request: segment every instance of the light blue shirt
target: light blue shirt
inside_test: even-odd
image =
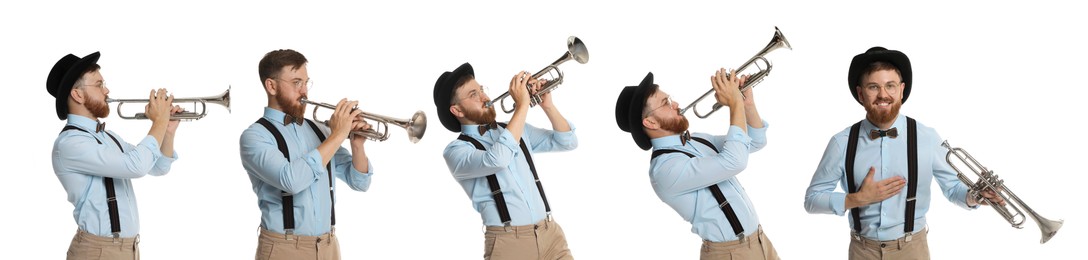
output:
[[[699,137],[707,140],[714,144],[719,152],[715,153],[714,149],[694,140],[682,144],[679,134],[651,139],[653,150],[670,149],[692,153],[693,157],[677,152],[663,154],[651,160],[649,174],[652,187],[660,199],[672,208],[686,221],[692,224],[691,231],[705,240],[716,242],[732,241],[739,239],[708,187],[712,185],[718,185],[729,204],[735,212],[744,230],[745,237],[757,231],[759,224],[758,216],[745,190],[737,178],[738,174],[746,168],[749,154],[763,148],[766,144],[766,129],[768,125],[764,122],[764,128],[753,128],[749,125],[747,135],[740,127],[730,126],[726,135],[722,136],[710,135],[702,133],[693,133],[692,137]]]
[[[308,123],[283,125],[284,112],[265,107],[264,118],[280,131],[287,145],[291,160],[287,160],[278,148],[276,138],[262,125],[255,123],[245,130],[240,137],[240,155],[243,166],[247,172],[258,201],[258,206],[261,211],[261,227],[273,232],[284,234],[282,211],[283,207],[281,192],[286,191],[294,196],[294,216],[295,224],[294,235],[317,236],[331,231],[331,206],[328,173],[317,148],[321,142]],[[352,156],[346,148],[340,147],[331,160],[333,175],[347,183],[355,191],[366,191],[370,185],[373,168],[372,162],[366,173],[359,172],[353,167]],[[327,138],[330,130],[322,124],[317,124]]]
[[[448,167],[454,178],[462,187],[473,203],[474,209],[480,213],[485,226],[502,226],[496,205],[491,193],[486,176],[495,174],[499,183],[511,217],[511,225],[515,226],[536,224],[546,217],[545,207],[528,164],[517,140],[503,127],[490,130],[481,136],[478,131],[478,125],[462,125],[462,133],[479,141],[487,150],[479,150],[471,143],[457,139],[450,142],[444,150],[443,156]],[[569,132],[560,132],[537,128],[529,124],[525,124],[522,139],[526,141],[527,149],[532,153],[574,150],[577,146],[577,139],[574,133],[574,125]],[[535,165],[540,165],[541,161],[534,161]]]
[[[918,122],[918,177],[914,223],[914,230],[919,231],[927,225],[925,215],[929,208],[931,197],[931,184],[935,176],[945,198],[957,205],[968,209],[965,198],[969,188],[957,178],[957,174],[947,162],[945,157],[948,150],[940,145],[942,140],[935,130]],[[878,128],[866,119],[861,124],[853,175],[858,188],[868,173],[870,167],[875,167],[874,182],[900,175],[904,181],[908,181],[907,155],[908,139],[908,129],[905,116],[899,114],[892,126],[897,129],[898,138],[884,137],[869,139],[868,132]],[[843,215],[849,210],[845,208],[846,193],[836,191],[836,187],[841,185],[842,190],[846,190],[845,159],[850,128],[849,127],[832,137],[814,174],[806,192],[805,207],[809,213],[817,213]],[[901,192],[883,201],[861,207],[861,236],[874,240],[893,240],[904,236],[905,214],[907,186],[904,186]],[[847,220],[848,227],[852,230],[853,217],[849,216]]]
[[[113,131],[106,129],[124,148],[124,153],[105,132],[95,132],[98,122],[93,119],[69,113],[67,124],[87,131],[70,130],[61,132],[53,145],[52,156],[52,165],[55,173],[67,193],[67,200],[74,205],[73,216],[80,230],[102,237],[112,237],[104,177],[114,178],[114,182],[120,223],[121,237],[129,238],[138,235],[140,230],[137,204],[130,179],[142,177],[146,175],[161,176],[167,174],[172,164],[177,158],[176,151],[173,158],[164,157],[156,139],[149,135],[136,145],[129,144]]]

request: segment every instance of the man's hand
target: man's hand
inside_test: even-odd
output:
[[[166,89],[161,88],[157,90],[152,90],[149,96],[149,101],[145,108],[145,116],[154,123],[162,123],[170,120],[170,117],[172,109],[173,95],[167,95]]]
[[[885,200],[899,193],[907,182],[900,176],[896,176],[878,181],[874,181],[873,177],[875,173],[875,168],[871,167],[859,188],[858,192],[848,194],[846,198],[846,208],[848,209],[867,205]]]
[[[514,101],[516,106],[520,107],[521,106],[529,107],[529,92],[527,86],[531,76],[528,72],[522,71],[515,75],[511,80],[509,88],[509,92],[511,97]]]
[[[712,81],[712,85],[715,91],[715,97],[719,105],[720,104],[726,106],[734,107],[736,105],[742,104],[743,98],[739,90],[740,79],[734,75],[736,71],[731,71],[727,72],[723,67],[713,75],[711,79]]]
[[[361,112],[360,110],[356,109],[358,102],[356,101],[349,101],[345,98],[340,100],[337,105],[333,114],[329,120],[328,125],[330,128],[332,136],[336,136],[342,142],[344,138],[347,138],[353,128],[353,121],[358,117]]]

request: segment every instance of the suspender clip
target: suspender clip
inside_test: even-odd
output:
[[[510,232],[511,230],[511,222],[509,221],[507,221],[503,223],[504,229],[506,232]]]
[[[293,229],[285,229],[285,236],[286,240],[295,240],[295,237],[293,233]]]
[[[547,222],[553,222],[554,220],[552,216],[552,213],[551,212],[547,212],[546,214],[546,218],[545,218]]]
[[[121,243],[120,233],[118,232],[113,232],[112,234],[113,242],[114,244],[118,244]]]
[[[905,235],[905,242],[911,242],[912,238],[913,232],[907,232]]]

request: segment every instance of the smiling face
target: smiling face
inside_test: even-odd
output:
[[[860,86],[857,86],[860,100],[867,113],[867,119],[877,126],[887,126],[893,123],[899,112],[902,102],[902,96],[905,85],[901,80],[899,73],[893,68],[891,69],[878,69],[862,77],[860,82]]]

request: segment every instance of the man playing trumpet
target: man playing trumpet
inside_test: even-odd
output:
[[[153,122],[146,136],[137,144],[130,144],[111,131],[105,129],[105,123],[98,120],[109,116],[110,110],[107,101],[109,92],[97,63],[101,53],[96,52],[82,58],[69,54],[61,58],[50,71],[47,81],[47,91],[56,98],[56,112],[59,119],[68,121],[53,144],[52,163],[54,171],[68,195],[68,200],[75,206],[73,213],[78,228],[67,253],[67,259],[139,259],[139,241],[140,221],[131,179],[147,175],[162,176],[169,172],[172,163],[178,158],[173,148],[174,137],[180,121],[170,119],[171,115],[182,112],[180,107],[172,105],[173,95],[168,95],[165,89],[151,90],[144,114]]]
[[[659,198],[692,224],[691,231],[703,239],[699,259],[778,259],[777,252],[763,231],[753,205],[737,177],[746,168],[749,154],[762,149],[766,144],[766,125],[757,112],[751,88],[742,97],[740,88],[748,77],[740,77],[721,69],[711,77],[717,103],[729,107],[730,115],[725,136],[700,133],[689,134],[687,118],[681,112],[679,105],[653,81],[653,73],[648,73],[638,86],[628,86],[622,90],[617,100],[615,114],[619,129],[630,133],[637,146],[644,150],[653,149],[649,172],[651,183]]]
[[[929,259],[926,216],[931,198],[931,183],[936,179],[944,196],[955,205],[973,209],[987,201],[979,202],[969,195],[969,187],[958,179],[957,175],[944,158],[948,149],[941,147],[942,140],[935,130],[898,113],[900,108],[911,92],[912,72],[909,59],[902,52],[881,47],[873,47],[853,57],[848,72],[848,87],[854,98],[866,110],[866,118],[832,137],[812,178],[805,197],[805,209],[810,213],[843,215],[850,211],[851,241],[849,247],[849,259]],[[992,191],[984,190],[980,193],[990,201],[1004,206],[1005,201]],[[834,191],[838,185],[842,185],[846,193]]]
[[[530,105],[529,98],[547,81],[534,79],[528,72],[518,72],[510,81],[509,90],[516,107],[509,122],[497,124],[495,108],[488,105],[489,98],[484,89],[475,79],[473,69],[468,62],[451,71],[444,72],[436,81],[433,94],[438,116],[443,126],[451,132],[461,132],[459,138],[450,142],[443,152],[444,159],[455,180],[461,185],[486,225],[484,259],[573,259],[561,227],[551,218],[549,205],[531,156],[540,152],[567,151],[576,148],[577,140],[572,126],[561,114],[552,102],[550,92],[542,94],[540,106],[552,124],[551,130],[537,128],[525,122]],[[533,86],[532,93],[526,86]]]
[[[244,131],[240,138],[240,157],[251,181],[261,212],[261,220],[256,259],[340,259],[339,246],[335,233],[334,177],[344,181],[355,191],[367,191],[374,171],[364,150],[365,137],[350,132],[367,130],[370,126],[359,115],[362,111],[355,109],[357,101],[340,100],[326,126],[302,117],[307,106],[300,100],[306,98],[310,84],[307,69],[307,59],[300,53],[286,48],[267,53],[259,63],[259,75],[268,99],[263,117]],[[350,139],[351,152],[340,146],[346,139]]]

